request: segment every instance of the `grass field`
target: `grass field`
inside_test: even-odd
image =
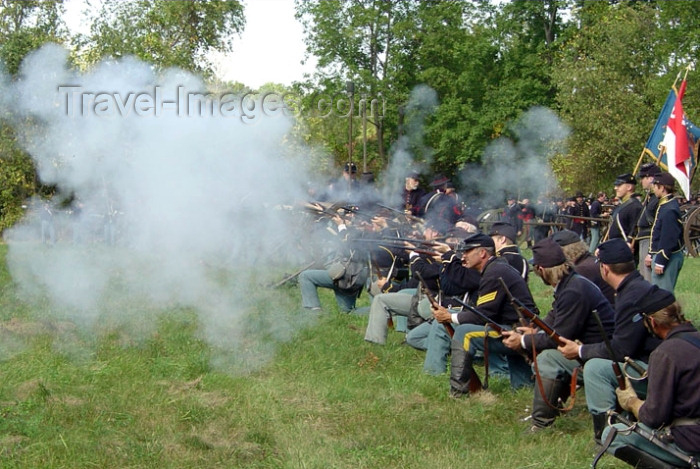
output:
[[[300,310],[298,289],[284,288],[268,292],[275,303],[288,305],[285,311],[252,308],[237,339],[240,346],[219,350],[202,339],[200,318],[194,310],[176,307],[150,312],[157,319],[146,327],[139,325],[140,310],[132,305],[128,321],[110,322],[99,321],[87,328],[57,317],[51,305],[40,299],[29,302],[19,299],[17,288],[4,266],[7,246],[0,246],[0,347],[2,359],[0,394],[0,468],[311,468],[588,468],[593,454],[592,431],[582,389],[577,395],[575,409],[550,428],[535,435],[522,435],[532,396],[531,391],[512,392],[505,381],[491,380],[490,390],[458,402],[448,398],[448,377],[431,377],[422,373],[423,353],[401,344],[404,335],[391,331],[387,346],[376,346],[363,341],[366,317],[338,313],[331,293],[321,293],[326,312],[314,317]],[[700,259],[686,259],[676,294],[695,323],[700,317],[700,294],[696,285],[700,274]],[[530,283],[540,308],[546,311],[551,303],[550,291],[535,276]],[[304,325],[285,335],[274,329],[290,322]],[[606,456],[599,468],[627,467]],[[359,306],[368,304],[364,293]]]

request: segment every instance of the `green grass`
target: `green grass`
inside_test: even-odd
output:
[[[246,333],[231,339],[236,345],[209,345],[202,337],[202,324],[196,312],[182,307],[157,311],[155,322],[142,327],[138,322],[138,308],[130,304],[129,321],[81,327],[59,318],[41,298],[28,304],[19,300],[15,286],[4,268],[0,269],[0,348],[2,360],[0,390],[0,468],[424,468],[428,467],[497,468],[588,468],[593,455],[592,432],[583,391],[578,391],[575,409],[539,435],[522,435],[531,400],[531,391],[512,392],[505,381],[493,380],[489,391],[458,402],[447,397],[448,378],[422,374],[423,353],[402,344],[403,335],[392,331],[384,348],[363,342],[366,317],[339,314],[331,292],[321,292],[326,312],[316,317],[300,310],[298,289],[284,288],[268,293],[281,310],[270,311],[262,305],[251,307],[248,319],[237,326]],[[697,321],[700,302],[695,280],[700,274],[700,259],[687,259],[677,291],[690,317]],[[546,311],[551,303],[550,291],[535,277],[530,282],[539,306]],[[625,465],[605,456],[599,468],[621,468]],[[292,332],[281,329],[291,323],[304,325]],[[1,246],[0,256],[3,260],[7,247]],[[363,295],[361,305],[369,300]]]

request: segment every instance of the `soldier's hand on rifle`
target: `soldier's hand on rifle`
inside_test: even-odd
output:
[[[513,350],[517,351],[521,349],[521,343],[522,335],[516,331],[503,331],[502,334],[503,338],[502,341],[504,345]]]
[[[566,359],[573,360],[579,358],[579,351],[581,346],[578,342],[572,341],[564,337],[560,337],[564,344],[557,347],[557,350],[563,354]]]
[[[538,330],[534,327],[518,326],[517,328],[516,326],[516,331],[520,333],[522,335],[535,334]]]
[[[639,399],[628,378],[625,376],[625,389],[623,390],[618,387],[615,391],[620,405],[624,410],[632,412],[637,418],[640,406],[645,402]]]
[[[385,286],[388,280],[386,277],[378,277],[376,281],[375,282],[377,286],[380,290]]]
[[[434,318],[441,323],[452,323],[452,316],[446,308],[439,305],[431,307]]]
[[[434,241],[432,247],[431,245],[432,250],[433,250],[441,254],[443,254],[451,250],[451,247],[446,243],[445,243]]]

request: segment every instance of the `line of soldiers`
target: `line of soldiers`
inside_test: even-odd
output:
[[[370,223],[334,217],[342,244],[352,253],[364,252],[369,262],[363,278],[370,279],[372,296],[365,341],[384,345],[390,327],[405,328],[407,344],[426,351],[423,371],[437,376],[449,371],[449,394],[456,399],[463,398],[483,387],[473,367],[480,358],[485,363],[485,386],[489,376],[507,376],[513,388],[533,387],[533,401],[528,432],[537,432],[552,425],[559,414],[569,408],[562,405],[581,386],[585,386],[587,406],[592,417],[594,439],[600,443],[603,435],[610,436],[609,417],[620,406],[638,416],[641,423],[657,429],[660,425],[676,440],[655,446],[653,451],[633,439],[612,438],[607,450],[631,464],[643,463],[650,467],[689,467],[687,458],[700,457],[700,388],[695,384],[700,371],[700,355],[693,348],[700,334],[686,321],[672,292],[646,280],[637,269],[630,234],[645,236],[637,227],[644,210],[638,213],[632,229],[626,229],[628,207],[634,207],[622,193],[634,180],[626,174],[614,183],[623,201],[611,216],[620,231],[611,233],[593,256],[578,232],[561,230],[535,243],[530,267],[515,245],[517,228],[506,222],[493,223],[488,233],[475,232],[475,227],[448,227],[433,219],[411,227],[410,233],[391,225],[389,213],[373,217]],[[677,250],[661,244],[667,232],[665,225],[676,216],[672,188],[666,175],[645,164],[642,180],[649,179],[652,192],[659,201],[649,226],[650,252],[653,267],[664,266],[659,276],[666,274]],[[303,306],[312,309],[321,308],[315,290],[317,286],[333,288],[342,310],[351,311],[362,286],[344,292],[327,269],[300,275]],[[524,311],[540,317],[526,280],[531,269],[555,291],[551,311],[535,325],[524,318]],[[667,347],[660,339],[684,338]],[[641,206],[646,211],[654,201],[650,195]],[[665,382],[674,392],[663,391]],[[624,370],[622,382],[616,368]]]

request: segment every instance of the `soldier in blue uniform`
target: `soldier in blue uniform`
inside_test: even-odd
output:
[[[634,317],[640,310],[640,302],[647,296],[658,294],[659,289],[644,280],[635,267],[633,255],[627,243],[619,237],[601,244],[597,251],[601,275],[616,291],[615,308],[615,325],[610,342],[615,357],[611,357],[606,346],[601,344],[578,343],[565,339],[566,345],[558,349],[567,357],[572,358],[579,357],[587,362],[583,374],[588,408],[593,417],[594,439],[599,441],[606,421],[606,412],[615,408],[616,402],[614,391],[617,383],[612,366],[612,360],[620,361],[627,357],[633,359],[641,368],[645,370],[649,355],[660,342],[647,332],[641,323],[632,321]],[[643,395],[645,391],[645,383],[636,380],[634,385],[638,392]]]
[[[651,283],[651,269],[645,265],[645,258],[649,250],[651,235],[651,228],[655,218],[658,205],[658,199],[652,190],[654,177],[661,173],[661,169],[655,163],[648,163],[641,166],[638,178],[645,192],[645,196],[642,205],[643,209],[637,223],[637,229],[635,250],[640,253],[637,267],[645,280]]]
[[[645,263],[652,271],[652,283],[671,292],[674,291],[678,276],[684,262],[683,245],[683,230],[679,203],[674,197],[674,188],[675,180],[670,174],[665,172],[654,177],[652,189],[659,200],[656,216],[651,231],[651,240],[649,252],[645,259]]]
[[[603,341],[603,336],[593,311],[597,313],[607,335],[613,331],[614,315],[613,308],[601,292],[592,282],[576,273],[566,258],[560,246],[550,238],[546,238],[533,246],[533,258],[534,270],[542,279],[544,283],[554,288],[554,300],[551,310],[543,321],[560,335],[577,341],[595,344]],[[531,355],[534,348],[537,352],[536,363],[541,383],[535,386],[532,410],[532,424],[530,431],[535,432],[552,424],[559,413],[557,406],[559,399],[565,401],[570,391],[569,383],[579,364],[576,357],[566,356],[557,349],[557,344],[549,335],[531,327],[518,327],[516,331],[505,331],[503,343],[514,351],[526,350]],[[584,381],[579,377],[578,381]]]
[[[614,183],[615,192],[620,202],[611,215],[611,220],[607,235],[607,239],[621,238],[630,245],[633,241],[638,219],[642,210],[642,206],[639,200],[634,195],[636,184],[636,179],[632,174],[628,173],[618,176]]]

